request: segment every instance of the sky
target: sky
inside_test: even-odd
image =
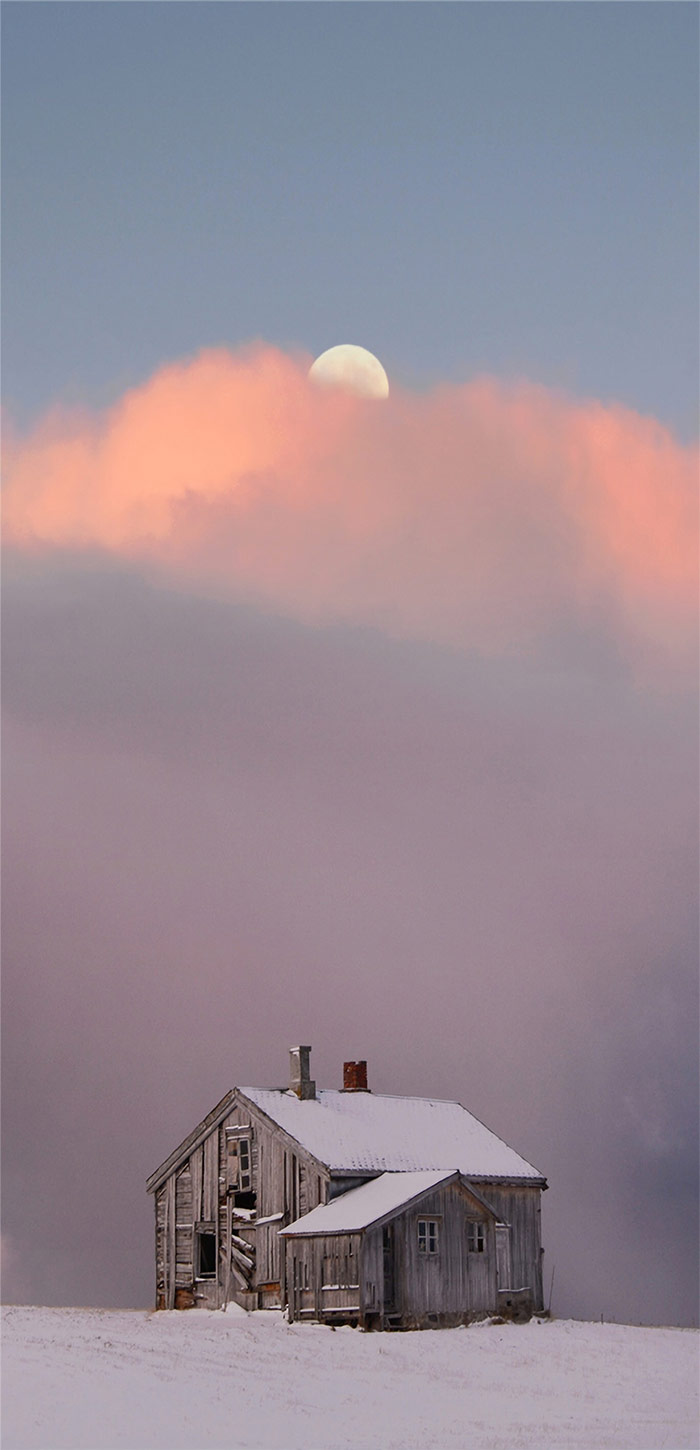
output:
[[[290,1044],[312,1042],[315,1080],[339,1086],[343,1059],[367,1058],[373,1090],[459,1099],[544,1173],[545,1280],[558,1313],[669,1324],[697,1320],[697,1071],[697,9],[684,4],[58,4],[6,4],[3,47],[4,1296],[18,1302],[131,1306],[152,1301],[152,1225],[144,1178],[233,1084],[284,1084]],[[315,388],[306,375],[314,355],[343,340],[371,348],[386,366],[391,392],[382,404]]]

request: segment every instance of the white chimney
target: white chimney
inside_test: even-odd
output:
[[[290,1048],[290,1090],[295,1093],[300,1100],[315,1100],[315,1082],[310,1079],[310,1046],[299,1046]]]

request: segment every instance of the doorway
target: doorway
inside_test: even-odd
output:
[[[393,1223],[383,1226],[383,1309],[385,1314],[395,1311],[395,1255],[394,1228]]]

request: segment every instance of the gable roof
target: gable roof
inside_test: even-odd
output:
[[[183,1159],[189,1156],[197,1147],[222,1120],[234,1106],[236,1099],[236,1089],[228,1092],[210,1112],[147,1179],[146,1187],[149,1193],[157,1190],[174,1169],[178,1167]]]
[[[356,1188],[349,1190],[326,1204],[321,1204],[279,1232],[281,1236],[303,1236],[358,1232],[430,1193],[434,1188],[458,1177],[456,1172],[411,1172],[385,1173]]]
[[[153,1173],[147,1179],[147,1190],[154,1193],[234,1107],[239,1096],[266,1115],[329,1170],[343,1175],[425,1171],[460,1172],[470,1179],[521,1180],[546,1185],[545,1177],[457,1102],[379,1095],[371,1093],[319,1089],[315,1099],[301,1101],[289,1089],[231,1089]]]
[[[302,1101],[289,1090],[242,1088],[241,1093],[326,1167],[339,1174],[434,1171],[453,1173],[457,1169],[468,1178],[536,1181],[543,1184],[545,1177],[457,1102],[378,1095],[372,1093],[319,1090],[315,1099]]]

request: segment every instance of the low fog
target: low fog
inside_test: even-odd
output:
[[[6,562],[4,620],[4,1218],[5,1298],[49,1304],[145,1306],[153,1299],[153,1222],[144,1178],[232,1085],[283,1085],[290,1043],[312,1043],[312,1071],[320,1086],[340,1086],[343,1058],[367,1057],[374,1091],[457,1098],[546,1174],[550,1185],[543,1202],[546,1294],[554,1271],[554,1313],[647,1322],[690,1323],[696,1312],[696,687],[692,672],[663,689],[639,680],[609,622],[555,618],[535,649],[490,653],[392,637],[378,625],[294,620],[239,598],[217,600],[98,550],[35,555],[18,548]]]

